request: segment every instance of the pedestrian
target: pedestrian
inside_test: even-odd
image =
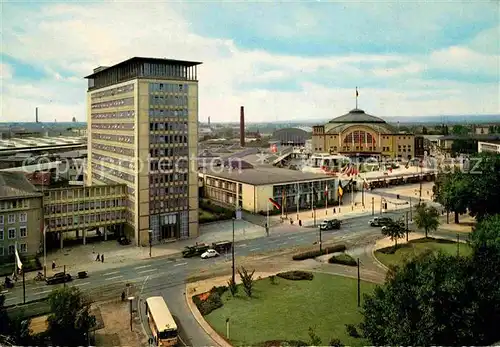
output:
[[[336,208],[333,208],[333,212],[335,215],[336,212]]]
[[[101,261],[103,264],[104,260],[104,254],[101,254]]]
[[[99,261],[100,259],[100,254],[98,253],[96,258],[95,261]]]
[[[124,301],[125,301],[125,294],[126,296],[125,291],[122,291],[121,296],[121,300]]]
[[[52,269],[53,271],[56,267],[56,264],[54,260],[52,263]]]

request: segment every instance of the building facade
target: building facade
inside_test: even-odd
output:
[[[300,209],[310,208],[313,201],[316,207],[325,203],[326,197],[332,203],[337,200],[338,178],[321,174],[307,173],[292,170],[270,167],[260,167],[238,170],[230,169],[206,171],[201,173],[204,196],[215,203],[233,209],[241,209],[253,213],[265,213],[268,207],[273,211],[273,207],[268,198],[272,198],[288,211],[296,211],[298,203]]]
[[[318,153],[322,153],[341,154],[350,157],[374,157],[380,160],[392,158],[409,159],[415,157],[415,143],[414,134],[400,133],[393,127],[380,118],[367,114],[363,110],[357,109],[353,109],[349,113],[333,119],[325,125],[313,126],[312,145],[312,151]]]
[[[133,237],[137,245],[148,245],[150,229],[153,243],[166,239],[180,239],[198,236],[198,188],[197,165],[189,166],[190,158],[196,158],[198,137],[198,94],[197,65],[202,63],[195,62],[147,58],[133,58],[113,66],[96,68],[92,75],[86,77],[89,83],[87,95],[88,153],[87,184],[126,184],[128,192],[127,210],[126,214],[127,234]]]
[[[40,250],[43,220],[41,205],[42,205],[42,194],[36,191],[35,187],[29,183],[24,176],[16,173],[0,172],[0,262],[10,262],[14,260],[15,247],[17,243],[18,251],[20,256],[33,256]]]

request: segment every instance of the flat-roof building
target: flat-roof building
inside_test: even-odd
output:
[[[134,57],[110,67],[100,67],[88,76],[87,108],[88,140],[88,163],[86,184],[127,184],[128,196],[126,219],[128,234],[134,238],[137,245],[148,245],[150,237],[153,243],[166,239],[172,240],[198,236],[198,188],[197,165],[189,169],[189,158],[196,158],[198,137],[198,92],[197,69],[198,62],[164,59]]]
[[[290,212],[296,211],[298,202],[300,208],[309,208],[313,200],[316,206],[324,205],[327,191],[329,204],[337,200],[338,179],[334,177],[323,174],[309,173],[270,166],[255,166],[244,164],[240,164],[238,160],[233,160],[233,165],[227,165],[216,168],[207,169],[200,171],[200,177],[202,177],[205,197],[217,203],[233,209],[241,209],[253,213],[263,213],[267,211],[269,198],[273,199]],[[272,211],[273,206],[269,205]]]

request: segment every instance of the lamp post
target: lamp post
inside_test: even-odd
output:
[[[150,229],[148,230],[149,238],[149,255],[151,259],[152,256],[152,230]]]
[[[134,296],[132,296],[128,297],[128,298],[130,305],[130,329],[132,332],[133,328],[133,319],[132,315],[133,311],[132,307],[134,298]]]
[[[321,224],[319,227],[319,242],[320,252],[322,252],[322,233]]]
[[[233,216],[232,221],[232,248],[231,246],[232,252],[232,282],[234,285],[235,281],[235,257],[234,253],[235,243],[235,219]]]

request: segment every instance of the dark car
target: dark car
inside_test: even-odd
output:
[[[387,217],[375,217],[369,221],[369,225],[373,227],[381,227],[390,223],[391,221],[391,219]]]
[[[320,225],[320,229],[323,230],[327,230],[340,229],[341,223],[341,221],[337,219],[333,219],[329,220],[324,220]]]
[[[52,284],[56,284],[68,282],[72,280],[72,276],[68,273],[60,272],[61,273],[56,273],[55,275],[46,278],[46,283],[50,285]]]

